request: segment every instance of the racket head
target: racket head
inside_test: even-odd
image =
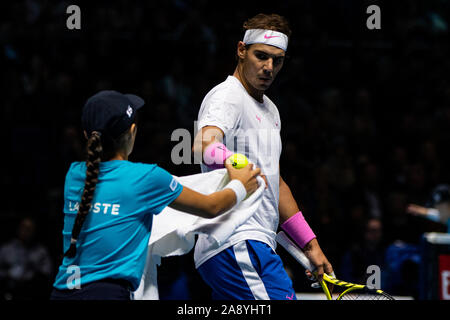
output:
[[[327,298],[327,300],[333,300],[332,294],[332,290],[329,289],[325,281],[323,280],[319,282],[321,283],[320,284]]]
[[[358,284],[355,284],[339,280],[327,274],[323,274],[323,279],[320,284],[328,300],[333,300],[334,296],[339,300],[395,300],[393,297],[385,293],[381,290],[372,289],[366,286]],[[306,269],[311,271],[316,275],[315,268],[299,247],[282,231],[277,234],[276,240],[281,245]],[[329,288],[328,284],[332,284]]]
[[[352,283],[340,280],[330,276],[324,274],[324,281],[333,284],[333,297],[337,296],[336,300],[395,300],[393,297],[381,290],[369,287],[365,285],[357,284]]]
[[[354,288],[350,288],[341,293],[338,297],[337,300],[395,300],[393,297],[381,290],[373,289],[372,289],[365,286],[364,287],[363,289]]]

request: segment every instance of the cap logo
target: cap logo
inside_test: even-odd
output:
[[[133,110],[130,105],[129,105],[126,112],[129,118],[131,118],[133,111]]]

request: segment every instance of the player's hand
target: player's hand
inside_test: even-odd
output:
[[[267,180],[266,175],[265,175],[261,173],[260,175],[263,179],[265,183],[265,189],[269,188],[268,187],[268,183]]]
[[[236,169],[232,166],[230,162],[226,161],[225,166],[229,174],[230,180],[236,179],[241,181],[246,189],[247,193],[251,193],[255,191],[259,186],[256,178],[261,172],[260,168],[253,169],[254,165],[250,162],[246,167],[240,169]]]
[[[312,239],[303,249],[304,253],[317,269],[316,270],[316,274],[315,278],[320,282],[323,280],[323,274],[325,273],[329,275],[333,275],[334,274],[332,266],[322,251],[318,243],[317,239]],[[314,276],[310,270],[306,270],[306,274],[311,280]]]

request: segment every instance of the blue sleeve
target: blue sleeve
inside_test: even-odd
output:
[[[146,175],[145,183],[147,183],[151,185],[150,191],[146,196],[146,202],[149,207],[152,214],[158,214],[166,207],[176,199],[182,191],[183,187],[172,175],[165,170],[155,165],[152,170]]]
[[[69,169],[66,175],[64,186],[64,202],[63,213],[69,213],[76,214],[78,210],[78,206],[81,199],[81,195],[82,191],[78,193],[80,194],[74,192],[75,189],[79,190],[73,186],[77,185],[74,172],[75,171],[81,172],[80,162],[75,162],[71,164]],[[82,186],[84,189],[84,180]]]

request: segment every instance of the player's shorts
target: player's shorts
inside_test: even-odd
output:
[[[226,249],[204,262],[198,269],[199,272],[204,281],[212,288],[212,298],[216,300],[296,300],[295,292],[291,280],[284,269],[283,264],[279,256],[274,252],[270,246],[262,242],[254,240],[246,240],[238,243],[233,246]]]

